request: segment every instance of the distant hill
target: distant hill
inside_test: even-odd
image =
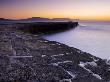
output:
[[[21,19],[19,20],[21,21],[49,21],[51,19],[47,18],[37,17],[31,17],[33,18]]]
[[[25,19],[14,20],[10,19],[0,18],[0,21],[54,21],[52,22],[57,21],[64,21],[62,22],[67,21],[71,21],[73,19],[65,18],[52,18],[52,19],[40,17],[34,17]]]
[[[21,19],[21,21],[71,21],[71,19],[67,18],[54,18],[52,19],[39,17],[31,17],[33,18]]]
[[[0,18],[0,21],[13,21],[10,19]]]

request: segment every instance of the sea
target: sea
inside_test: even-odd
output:
[[[67,31],[54,34],[48,35],[44,35],[43,38],[44,38],[51,41],[56,41],[67,45],[71,47],[74,47],[83,51],[91,54],[97,57],[99,57],[103,59],[110,59],[110,22],[108,21],[79,21],[79,26],[78,26],[74,29],[67,30]]]

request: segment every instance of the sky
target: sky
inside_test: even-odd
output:
[[[33,17],[38,17],[55,18],[70,18],[74,19],[91,20],[110,20],[110,0],[0,0],[0,18],[6,18],[15,19],[19,19]]]

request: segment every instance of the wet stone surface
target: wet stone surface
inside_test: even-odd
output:
[[[38,35],[35,35],[22,32],[13,30],[1,30],[0,33],[0,82],[109,82],[110,80],[110,65],[106,63],[106,61],[101,59],[82,51],[75,48],[69,47],[63,44],[57,42],[51,41],[46,40],[38,37]]]

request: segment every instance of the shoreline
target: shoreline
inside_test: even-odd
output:
[[[70,47],[64,44],[54,41],[45,40],[37,34],[33,34],[27,33],[21,31],[9,29],[3,30],[3,28],[0,32],[0,56],[0,62],[1,67],[0,68],[0,72],[1,76],[0,77],[0,81],[4,81],[5,82],[9,81],[14,82],[18,81],[19,82],[63,82],[108,82],[110,79],[109,74],[110,76],[110,69],[109,71],[110,65],[106,63],[106,61],[92,55],[88,53],[82,51],[73,47]]]

